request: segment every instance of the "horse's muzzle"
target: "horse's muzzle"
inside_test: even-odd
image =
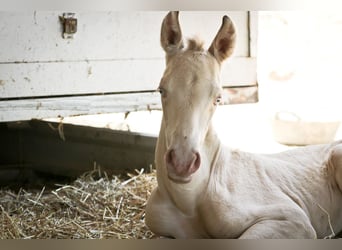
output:
[[[190,181],[191,179],[191,175],[196,172],[199,168],[201,163],[201,158],[199,152],[195,151],[196,152],[191,152],[188,154],[177,154],[175,150],[171,149],[170,149],[166,152],[165,156],[165,160],[169,178],[174,181],[178,183],[186,183]]]

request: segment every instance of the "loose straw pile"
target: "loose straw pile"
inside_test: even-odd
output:
[[[113,238],[111,239],[154,238],[153,234],[146,226],[144,220],[146,202],[156,184],[155,173],[147,174],[137,170],[135,174],[127,174],[129,178],[121,178],[114,176],[110,178],[99,170],[95,170],[85,174],[69,185],[61,185],[55,190],[49,190],[28,191],[21,189],[17,192],[6,190],[0,190],[0,239],[16,239],[20,238],[29,239],[49,239],[53,238],[66,239]]]
[[[85,174],[69,185],[60,185],[56,190],[48,190],[28,191],[21,189],[17,192],[6,190],[0,190],[0,239],[49,239],[53,238],[64,239],[104,239],[137,239],[156,238],[146,226],[144,220],[146,202],[156,184],[155,172],[148,174],[138,171],[134,174],[127,174],[129,179],[116,176],[110,178],[99,170],[95,170]],[[335,238],[342,238],[341,234]]]

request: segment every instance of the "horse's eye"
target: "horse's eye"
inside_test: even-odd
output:
[[[217,105],[221,104],[222,100],[222,96],[218,96],[215,100],[214,104]]]
[[[163,88],[160,87],[156,90],[162,95],[160,96],[165,97],[165,90]]]

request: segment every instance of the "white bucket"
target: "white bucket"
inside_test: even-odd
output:
[[[304,145],[319,144],[328,143],[333,141],[340,124],[340,121],[307,121],[303,120],[300,116],[292,112],[285,111],[281,111],[276,113],[272,121],[273,134],[276,141],[282,144],[289,145]]]

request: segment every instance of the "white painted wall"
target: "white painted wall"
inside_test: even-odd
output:
[[[74,110],[69,110],[68,106],[57,110],[56,105],[52,107],[45,104],[46,100],[39,100],[35,99],[25,100],[26,110],[18,99],[32,97],[41,98],[56,96],[93,94],[146,91],[153,91],[157,87],[164,68],[164,53],[159,44],[160,27],[163,18],[167,12],[75,12],[78,23],[77,32],[73,39],[62,39],[62,26],[59,19],[63,12],[51,11],[38,11],[36,12],[0,12],[0,121],[58,116],[73,115],[80,113]],[[247,12],[204,12],[180,12],[180,20],[184,36],[198,35],[203,38],[208,48],[220,26],[223,15],[228,14],[236,24],[238,33],[237,37],[238,41],[234,56],[223,69],[222,78],[223,85],[247,85],[256,84],[256,62],[254,50],[256,28],[255,23],[249,28]],[[118,109],[94,110],[83,105],[80,109],[83,113],[114,112]],[[66,102],[64,98],[71,102],[73,97],[64,97],[53,101],[62,105]],[[38,112],[43,107],[45,112]],[[249,39],[251,35],[252,46]]]

